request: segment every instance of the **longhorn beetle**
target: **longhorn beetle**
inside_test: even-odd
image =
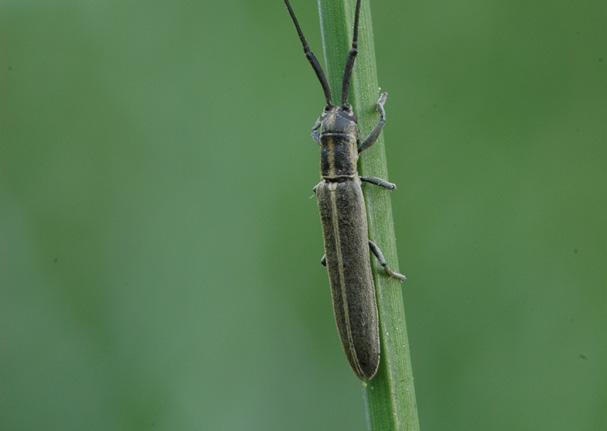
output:
[[[312,128],[312,137],[321,147],[321,182],[314,187],[319,207],[323,231],[325,256],[320,261],[328,270],[334,313],[339,334],[350,365],[360,380],[367,381],[374,377],[379,366],[380,348],[377,305],[370,261],[370,252],[376,257],[388,275],[402,281],[406,280],[405,276],[390,269],[379,247],[368,238],[368,226],[364,199],[361,187],[361,180],[392,191],[396,185],[379,178],[358,176],[357,165],[359,154],[376,142],[384,126],[386,118],[384,107],[388,93],[382,93],[377,102],[379,121],[366,139],[359,140],[356,117],[348,100],[349,90],[357,49],[361,0],[356,1],[352,45],[347,57],[342,84],[341,105],[334,105],[328,81],[317,59],[310,49],[289,1],[284,0],[303,47],[305,55],[321,84],[326,102],[324,110]]]

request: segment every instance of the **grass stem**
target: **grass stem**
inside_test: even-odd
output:
[[[386,277],[382,270],[375,265],[374,276],[380,321],[381,343],[381,364],[377,376],[365,386],[366,400],[370,429],[374,431],[419,431],[419,426],[409,346],[406,328],[402,288],[397,280]],[[362,0],[358,53],[350,90],[350,100],[357,115],[362,137],[366,135],[378,120],[376,104],[379,94],[371,17],[370,0]],[[326,71],[335,100],[340,100],[341,82],[347,53],[350,48],[354,20],[355,0],[318,0]],[[390,197],[390,193],[378,187],[364,187],[368,215],[369,235],[382,249],[389,264],[397,271],[398,262]],[[375,176],[388,179],[386,154],[381,136],[379,141],[361,156],[359,168],[361,175]]]

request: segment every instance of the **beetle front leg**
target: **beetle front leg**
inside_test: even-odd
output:
[[[321,120],[319,117],[315,123],[311,131],[311,135],[313,139],[316,143],[320,145],[321,144],[320,135]]]
[[[380,248],[373,241],[369,240],[370,249],[381,265],[386,273],[391,277],[395,278],[404,283],[407,279],[405,275],[401,274],[390,269],[388,266],[384,256]]]
[[[388,92],[382,92],[377,102],[377,109],[380,115],[379,121],[369,135],[363,142],[358,144],[358,152],[360,153],[367,149],[375,143],[379,137],[385,125],[386,119],[386,115],[384,107],[386,101],[388,96]]]

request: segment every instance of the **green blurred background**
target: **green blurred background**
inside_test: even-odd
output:
[[[342,353],[333,322],[326,274],[319,264],[322,242],[317,210],[310,188],[318,181],[318,150],[308,132],[323,104],[321,90],[303,56],[282,1],[0,0],[0,430],[364,430],[365,422],[361,390]],[[400,186],[393,199],[401,267],[410,277],[405,296],[422,430],[607,430],[607,245],[607,4],[603,1],[464,1],[456,2],[375,0],[373,6],[380,83],[390,92],[386,141],[391,180]],[[294,1],[312,46],[321,54],[318,19],[314,1]]]

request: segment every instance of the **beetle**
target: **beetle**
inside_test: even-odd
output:
[[[397,187],[393,184],[377,177],[359,176],[357,169],[359,154],[373,145],[380,135],[386,121],[384,106],[387,98],[387,93],[381,93],[377,102],[379,121],[366,139],[360,141],[356,116],[348,101],[349,89],[354,65],[358,50],[358,34],[361,0],[356,2],[352,44],[347,57],[342,83],[341,104],[333,105],[331,92],[326,76],[316,57],[310,49],[289,0],[284,0],[300,40],[306,57],[313,69],[323,89],[326,105],[312,129],[312,137],[321,147],[321,180],[313,189],[316,195],[322,224],[325,253],[321,261],[328,271],[335,320],[344,351],[355,374],[363,381],[371,380],[377,372],[380,360],[380,343],[377,305],[371,267],[370,254],[374,255],[388,275],[404,282],[407,277],[390,269],[379,247],[368,238],[367,212],[360,182],[366,182],[392,191]]]

